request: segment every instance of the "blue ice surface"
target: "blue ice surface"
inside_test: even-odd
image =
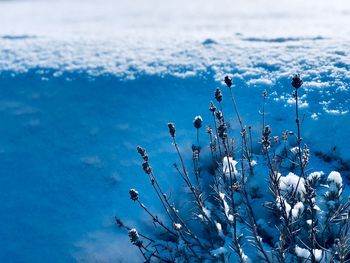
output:
[[[210,75],[195,78],[179,79],[171,77],[142,76],[134,80],[120,80],[112,76],[91,77],[83,73],[67,73],[55,78],[50,71],[40,74],[34,70],[26,73],[3,72],[0,76],[0,198],[1,202],[0,211],[0,262],[71,262],[77,260],[74,255],[79,252],[79,242],[85,239],[87,233],[102,229],[117,235],[118,230],[113,224],[114,214],[125,220],[138,214],[138,209],[129,198],[127,187],[137,187],[147,204],[151,205],[154,197],[148,190],[148,179],[140,167],[141,161],[135,149],[138,143],[148,149],[153,167],[160,177],[160,182],[167,187],[176,187],[177,181],[172,163],[176,159],[167,130],[167,121],[174,121],[178,127],[179,141],[189,147],[192,142],[187,139],[192,132],[195,139],[195,132],[192,128],[192,117],[202,112],[206,114],[208,103],[215,83]]]
[[[0,262],[54,262],[97,261],[108,262],[124,254],[124,259],[138,251],[127,242],[126,233],[121,233],[112,222],[115,215],[132,226],[136,226],[142,231],[149,232],[153,225],[142,223],[149,221],[136,205],[129,199],[128,188],[136,188],[140,193],[140,199],[157,214],[159,210],[155,194],[151,191],[148,179],[141,169],[141,161],[135,146],[140,145],[146,148],[150,157],[150,162],[161,185],[167,190],[180,191],[182,184],[172,166],[177,159],[166,127],[169,121],[175,122],[177,129],[177,138],[186,161],[190,166],[191,156],[190,146],[195,140],[195,131],[192,124],[193,117],[199,114],[203,117],[205,125],[212,122],[208,107],[216,87],[223,87],[225,105],[224,112],[233,130],[239,131],[225,88],[214,80],[214,74],[210,72],[193,77],[179,78],[168,76],[139,75],[135,80],[123,80],[111,75],[93,77],[83,72],[67,73],[56,77],[51,70],[37,69],[24,73],[2,72],[0,76],[0,202]],[[261,87],[247,87],[244,80],[237,80],[235,90],[237,102],[244,120],[250,120],[256,134],[260,130]],[[278,134],[294,125],[292,109],[269,101],[267,121],[273,124],[274,134]],[[269,93],[277,89],[281,93],[291,93],[288,77],[267,88]],[[310,91],[309,96],[315,103],[310,107],[319,107],[317,93]],[[201,141],[208,141],[203,127],[200,136]],[[345,101],[349,98],[338,98]],[[343,120],[348,121],[347,115]],[[104,249],[111,246],[110,250]]]

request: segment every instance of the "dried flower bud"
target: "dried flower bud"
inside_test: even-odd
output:
[[[142,242],[139,237],[139,235],[136,229],[130,229],[128,233],[128,235],[130,239],[131,243],[139,247],[143,246],[142,245]]]
[[[134,201],[138,200],[139,195],[138,191],[137,191],[134,189],[129,189],[130,199]]]
[[[176,131],[174,123],[168,123],[169,132],[172,137],[175,137],[175,133]]]
[[[203,120],[201,116],[196,116],[193,121],[193,124],[196,129],[198,129],[202,127],[202,124]]]
[[[213,113],[215,112],[216,108],[216,107],[211,100],[209,110],[210,111]]]
[[[224,80],[226,85],[230,88],[231,88],[232,84],[232,79],[227,76],[225,76]]]
[[[146,174],[150,174],[152,171],[152,169],[148,162],[144,162],[142,165],[142,167]]]
[[[221,102],[223,97],[220,89],[218,87],[215,92],[215,99],[220,103]]]
[[[296,74],[292,79],[291,85],[296,89],[298,89],[302,86],[303,82],[303,80],[301,79],[299,74]]]

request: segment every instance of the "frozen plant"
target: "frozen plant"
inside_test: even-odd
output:
[[[175,123],[168,123],[169,132],[178,160],[173,166],[189,192],[188,198],[194,205],[191,209],[192,215],[190,219],[185,207],[182,212],[174,203],[175,197],[169,197],[158,182],[157,177],[150,164],[150,159],[145,149],[137,145],[137,150],[142,160],[142,169],[148,177],[163,210],[163,215],[157,215],[141,202],[142,196],[136,189],[129,189],[130,199],[141,208],[154,224],[155,231],[147,235],[127,226],[118,218],[115,219],[118,226],[128,231],[131,243],[138,248],[146,262],[266,262],[271,263],[312,262],[335,262],[344,263],[350,261],[350,201],[343,197],[344,184],[340,173],[333,171],[327,175],[321,171],[310,172],[308,166],[310,159],[310,148],[303,142],[299,114],[299,95],[303,82],[298,74],[292,78],[291,85],[295,100],[296,132],[286,131],[280,137],[274,134],[272,129],[266,122],[265,106],[268,94],[264,90],[261,114],[263,124],[257,129],[261,134],[260,141],[261,149],[253,151],[252,127],[244,124],[235,101],[233,79],[227,76],[224,79],[239,127],[240,138],[233,138],[224,114],[223,93],[219,87],[215,91],[214,96],[218,107],[211,101],[209,107],[212,117],[212,124],[206,127],[211,158],[210,163],[202,164],[207,158],[199,158],[204,144],[200,144],[199,135],[204,122],[201,116],[196,116],[192,122],[196,131],[196,142],[192,147],[193,170],[187,168],[188,160],[184,159],[177,142]],[[294,135],[297,142],[293,145],[290,139]]]

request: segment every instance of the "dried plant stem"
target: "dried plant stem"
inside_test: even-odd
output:
[[[196,190],[191,182],[186,168],[182,157],[178,146],[174,135],[173,139],[173,143],[177,152],[179,158],[181,163],[182,168],[184,175],[185,181],[190,190],[195,198],[197,205],[202,212],[203,210],[203,215],[205,219],[209,222],[213,223],[211,219],[204,213],[204,206],[203,202],[200,197],[196,192]]]
[[[296,195],[298,187],[300,183],[301,178],[305,178],[305,174],[304,169],[305,168],[303,164],[302,158],[301,141],[302,140],[301,135],[300,122],[299,115],[298,96],[298,89],[295,89],[295,102],[296,100],[295,109],[296,116],[297,136],[297,142],[298,152],[297,152],[301,175],[298,180],[297,183],[296,187],[292,196],[292,204],[294,205],[296,201]]]
[[[178,234],[177,234],[171,230],[160,221],[157,216],[154,216],[148,209],[145,205],[138,200],[136,200],[137,202],[143,210],[145,210],[147,214],[151,217],[153,221],[157,223],[165,230],[170,234],[176,237],[177,238],[178,238]]]
[[[212,112],[213,120],[215,129],[216,137],[217,138],[219,138],[218,134],[218,130],[217,125],[215,114],[216,113]],[[220,157],[219,155],[220,159],[222,155],[220,144],[220,142],[221,141],[217,140],[219,152]]]
[[[231,86],[229,89],[230,93],[230,96],[234,106],[234,109],[236,113],[241,129],[242,134],[244,130],[244,127],[238,110],[237,106],[232,90]],[[253,176],[253,168],[251,162],[251,158],[249,154],[247,155],[248,163],[251,176],[252,174]],[[248,153],[248,147],[246,142],[245,145],[245,152]],[[245,141],[247,141],[246,138]]]

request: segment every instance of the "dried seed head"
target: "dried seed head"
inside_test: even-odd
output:
[[[220,111],[216,111],[215,114],[217,119],[221,122],[223,121],[223,115],[221,111],[219,110]]]
[[[216,108],[216,107],[211,100],[209,110],[210,111],[213,113],[215,112]]]
[[[222,123],[218,128],[218,133],[219,137],[223,140],[227,138],[227,127],[225,123]]]
[[[175,137],[175,133],[176,131],[174,123],[168,123],[169,132],[171,136],[171,137]]]
[[[274,142],[274,143],[278,143],[279,141],[279,137],[277,136],[273,136]]]
[[[221,102],[223,97],[220,89],[218,87],[215,92],[215,99],[220,103]]]
[[[143,246],[142,245],[142,242],[139,237],[139,235],[136,229],[135,230],[134,228],[129,230],[128,235],[130,239],[131,243],[139,247]]]
[[[303,151],[303,162],[304,166],[308,164],[310,155],[309,149],[305,143]]]
[[[146,152],[145,149],[140,146],[137,146],[137,150],[140,155],[143,156],[145,153]]]
[[[206,128],[207,134],[208,132],[211,136],[213,133],[213,131],[210,125],[207,125]]]
[[[149,159],[147,153],[146,155],[146,150],[143,148],[139,146],[137,146],[137,150],[140,155],[143,159],[143,160],[147,162],[148,160]]]
[[[134,201],[138,200],[139,195],[138,191],[137,191],[134,189],[129,189],[130,199]]]
[[[231,88],[232,84],[232,79],[227,76],[225,76],[224,81],[226,85],[230,88]]]
[[[270,126],[266,125],[264,130],[262,136],[261,142],[264,148],[267,150],[270,148],[271,144],[271,137],[270,139],[271,130]]]
[[[202,124],[203,120],[201,116],[196,116],[193,121],[193,124],[196,129],[198,129],[202,127]]]
[[[149,175],[150,173],[151,175],[152,169],[148,162],[145,161],[142,165],[142,167],[145,173]]]
[[[299,74],[296,74],[292,79],[291,85],[296,89],[299,89],[302,85],[303,84],[303,80],[301,79]]]

